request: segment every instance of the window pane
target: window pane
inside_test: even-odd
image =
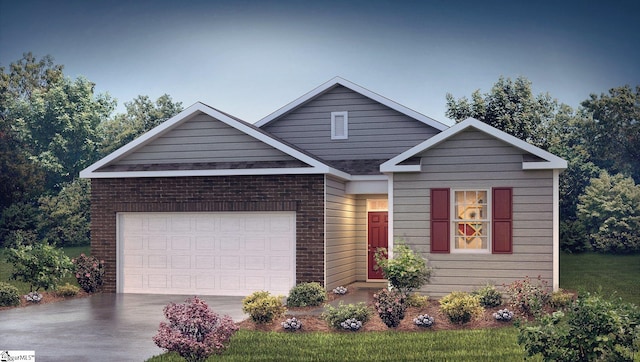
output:
[[[454,219],[454,248],[459,249],[488,249],[488,230],[489,224],[488,216],[487,191],[465,190],[467,191],[456,191],[454,199],[454,208],[455,212]]]

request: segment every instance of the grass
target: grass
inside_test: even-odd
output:
[[[9,283],[18,288],[20,295],[27,294],[29,291],[29,284],[24,282],[10,279],[13,268],[11,264],[6,261],[6,249],[0,249],[0,281]],[[81,253],[90,254],[90,246],[85,246],[66,247],[62,249],[69,258],[74,258],[80,255]],[[73,285],[77,285],[77,279],[70,273],[61,281],[60,285],[63,285],[68,282]]]
[[[623,301],[640,305],[640,259],[640,254],[624,255],[596,254],[597,253],[574,254],[560,253],[560,288],[581,292],[597,293],[606,298],[621,298]]]
[[[211,357],[209,361],[329,361],[333,360],[366,361],[376,360],[383,361],[413,360],[428,361],[512,361],[523,360],[525,356],[524,351],[517,343],[517,332],[515,328],[510,328],[469,330],[450,330],[435,332],[392,332],[346,333],[287,333],[263,332],[240,330],[233,338],[229,348],[223,355]],[[148,362],[173,361],[185,361],[176,354],[171,353],[152,357]],[[542,359],[531,358],[530,361],[539,361]]]

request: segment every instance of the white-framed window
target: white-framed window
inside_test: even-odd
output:
[[[348,111],[343,111],[341,112],[331,112],[331,139],[334,140],[344,139],[348,139]]]
[[[460,252],[487,253],[491,252],[490,239],[491,212],[490,207],[490,193],[488,189],[466,189],[464,190],[453,190],[451,213],[451,221],[452,233],[451,248],[452,252]]]

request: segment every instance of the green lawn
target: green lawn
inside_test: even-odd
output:
[[[233,338],[230,347],[223,355],[211,357],[208,361],[331,361],[335,360],[354,361],[499,361],[523,361],[525,351],[517,345],[517,332],[515,328],[496,329],[443,331],[436,332],[426,331],[421,333],[393,332],[345,333],[279,333],[273,332],[239,331]],[[177,354],[165,354],[149,358],[149,362],[170,361],[184,361]],[[531,361],[541,361],[534,357]]]
[[[572,254],[560,253],[560,287],[567,290],[594,292],[604,297],[622,298],[623,301],[640,305],[640,254],[630,255],[612,255],[591,253],[579,254]]]
[[[29,293],[29,284],[23,282],[9,279],[13,269],[11,264],[7,263],[5,254],[7,249],[0,249],[0,281],[9,283],[17,287],[21,295]],[[67,247],[63,248],[66,255],[71,258],[74,258],[80,255],[81,253],[90,254],[90,246]],[[77,280],[72,274],[68,274],[62,281],[62,285],[68,282],[73,285],[77,285]]]

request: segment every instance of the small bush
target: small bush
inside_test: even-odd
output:
[[[297,319],[293,317],[281,323],[282,327],[287,331],[291,331],[292,332],[299,330],[302,328],[302,322]]]
[[[401,241],[396,241],[393,249],[394,253],[392,259],[388,259],[388,254],[387,250],[383,248],[379,248],[375,254],[375,259],[378,267],[382,269],[383,274],[393,287],[406,295],[412,291],[418,289],[429,282],[433,270],[427,266],[427,261],[415,252]]]
[[[7,259],[13,266],[13,271],[11,278],[17,280],[21,280],[30,284],[30,291],[38,291],[41,287],[45,290],[52,289],[65,276],[72,266],[70,259],[64,254],[62,250],[45,243],[41,243],[34,245],[21,245],[15,248],[9,249]]]
[[[18,290],[15,286],[4,282],[0,282],[0,307],[15,306],[20,305],[20,298]]]
[[[285,313],[286,309],[282,303],[281,297],[273,296],[267,291],[258,291],[243,299],[242,303],[243,307],[242,308],[243,312],[249,314],[252,321],[260,324],[271,323],[276,318],[282,317]]]
[[[426,328],[431,327],[434,323],[435,319],[427,314],[423,314],[425,315],[420,315],[416,317],[413,321],[415,325]]]
[[[43,296],[43,295],[37,292],[33,291],[24,296],[27,302],[32,303],[38,303],[42,300]]]
[[[210,355],[220,354],[228,347],[229,341],[238,328],[229,316],[221,317],[210,309],[205,302],[197,297],[186,300],[184,304],[169,303],[164,309],[164,314],[170,323],[161,322],[158,330],[158,334],[153,337],[153,341],[161,348],[178,353],[189,362],[205,361]]]
[[[481,317],[484,312],[484,308],[480,304],[478,297],[464,292],[452,292],[441,299],[440,302],[441,310],[449,319],[452,323],[465,324],[473,319]]]
[[[370,319],[371,311],[364,302],[362,302],[355,304],[344,304],[339,302],[338,306],[334,307],[329,304],[326,305],[322,317],[326,321],[330,327],[337,329],[341,329],[341,323],[349,319],[355,319],[363,324],[367,322]]]
[[[523,280],[519,280],[515,281],[506,287],[506,291],[508,296],[508,305],[525,316],[539,316],[543,311],[550,298],[550,289],[547,282],[539,276],[534,284],[528,276]]]
[[[335,294],[339,295],[343,295],[347,293],[348,289],[346,287],[342,286],[337,286],[339,287],[334,288],[332,292]]]
[[[573,301],[573,294],[565,291],[561,289],[553,292],[550,297],[549,304],[552,308],[557,309],[563,309],[569,306]]]
[[[419,308],[425,307],[428,305],[429,297],[415,293],[410,295],[406,298],[406,303],[408,307],[412,307]]]
[[[514,315],[514,313],[513,312],[508,310],[509,309],[502,309],[500,310],[499,310],[495,313],[493,313],[493,317],[498,321],[506,322],[511,321]]]
[[[529,356],[542,355],[544,361],[634,361],[634,357],[638,352],[638,341],[640,337],[640,311],[636,305],[604,300],[597,296],[586,295],[571,303],[570,308],[537,318],[533,323],[524,323],[518,326],[518,343],[523,346]]]
[[[71,297],[75,296],[79,293],[80,289],[78,286],[72,285],[68,283],[66,283],[66,284],[62,286],[58,286],[56,289],[56,295],[60,296],[61,297]]]
[[[356,319],[348,319],[343,322],[339,325],[343,328],[341,329],[352,331],[358,331],[361,327],[362,329],[363,324],[362,322]]]
[[[287,299],[287,306],[292,307],[319,306],[326,301],[326,291],[318,282],[310,282],[308,283],[300,283],[292,288]]]
[[[486,308],[491,308],[496,307],[502,304],[502,297],[501,293],[496,290],[495,286],[491,285],[492,284],[488,284],[483,287],[473,292],[473,296],[474,295],[478,296],[481,305]]]
[[[83,253],[78,257],[72,260],[72,262],[75,266],[75,276],[80,286],[85,292],[90,293],[98,291],[103,284],[103,280],[105,271],[104,261],[98,259],[94,257],[88,257]]]
[[[374,306],[376,311],[381,319],[388,327],[393,328],[397,327],[405,316],[405,313],[407,306],[405,302],[405,295],[396,290],[390,291],[386,289],[382,289],[378,293],[374,294]]]

